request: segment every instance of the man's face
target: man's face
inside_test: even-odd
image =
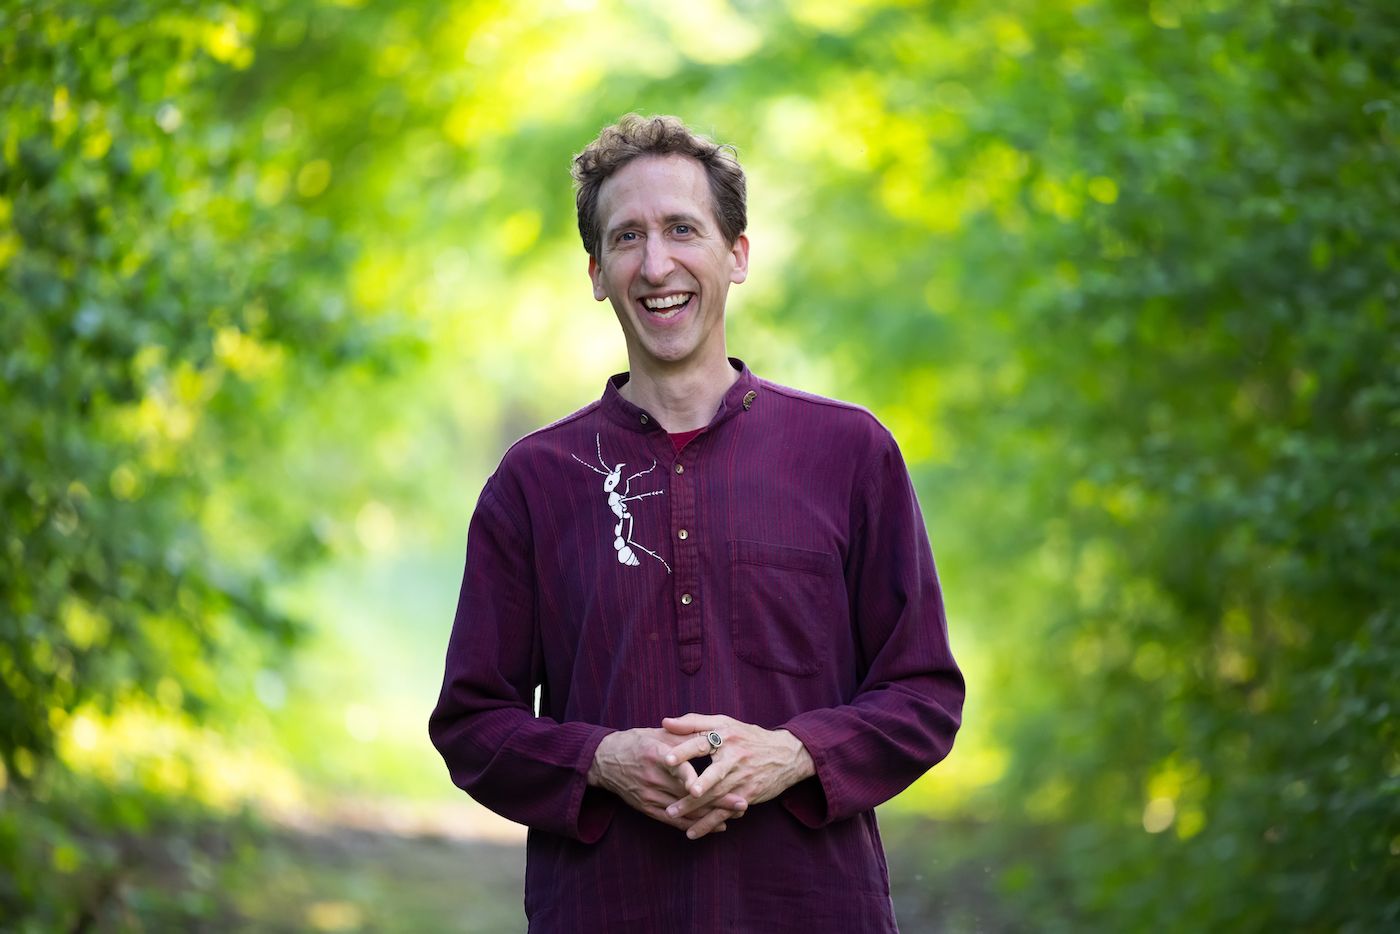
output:
[[[724,355],[723,315],[729,284],[743,282],[747,275],[748,241],[741,235],[732,247],[726,244],[715,219],[705,170],[697,161],[682,155],[637,158],[605,180],[599,191],[598,213],[602,226],[598,257],[590,257],[589,268],[596,300],[610,299],[622,326],[633,366],[655,365],[661,368],[704,356],[706,350]]]

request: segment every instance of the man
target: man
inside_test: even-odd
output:
[[[485,486],[469,530],[466,567],[441,693],[429,730],[456,783],[489,808],[530,827],[525,905],[532,932],[887,932],[896,930],[873,809],[947,755],[959,724],[964,685],[948,646],[941,596],[927,536],[904,464],[890,434],[865,410],[761,381],[725,352],[724,311],[728,287],[744,281],[748,268],[744,174],[730,153],[672,118],[628,116],[607,129],[574,160],[578,217],[596,300],[610,300],[625,336],[630,371],[610,379],[601,400],[515,444]]]

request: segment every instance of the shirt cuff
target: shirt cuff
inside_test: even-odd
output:
[[[608,828],[619,802],[616,796],[603,789],[589,786],[587,782],[587,776],[600,743],[613,729],[599,726],[595,728],[592,734],[582,747],[576,767],[575,789],[570,802],[571,814],[576,815],[573,824],[574,836],[582,842],[590,844],[597,842]]]
[[[816,774],[792,786],[781,794],[778,801],[803,824],[812,829],[819,829],[831,822],[830,808],[822,777],[827,768],[825,751],[811,740],[810,734],[799,725],[788,723],[780,727],[791,733],[802,743],[812,758]]]

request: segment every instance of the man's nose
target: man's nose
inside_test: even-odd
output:
[[[653,235],[646,238],[641,272],[645,280],[649,283],[658,285],[664,282],[674,265],[670,251],[663,237]]]

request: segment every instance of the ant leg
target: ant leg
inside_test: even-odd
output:
[[[672,573],[668,563],[656,553],[637,543],[629,541],[629,546],[633,548],[639,549],[660,561],[666,569],[668,573]]]
[[[660,561],[667,570],[668,573],[672,573],[669,564],[657,554],[649,549],[632,540],[633,528],[632,518],[629,512],[628,517],[629,522],[627,539],[626,540],[628,546],[638,549],[650,555]]]
[[[631,479],[635,479],[653,471],[657,465],[657,461],[653,460],[653,465],[645,470],[641,471],[632,475],[628,479],[629,484]]]

